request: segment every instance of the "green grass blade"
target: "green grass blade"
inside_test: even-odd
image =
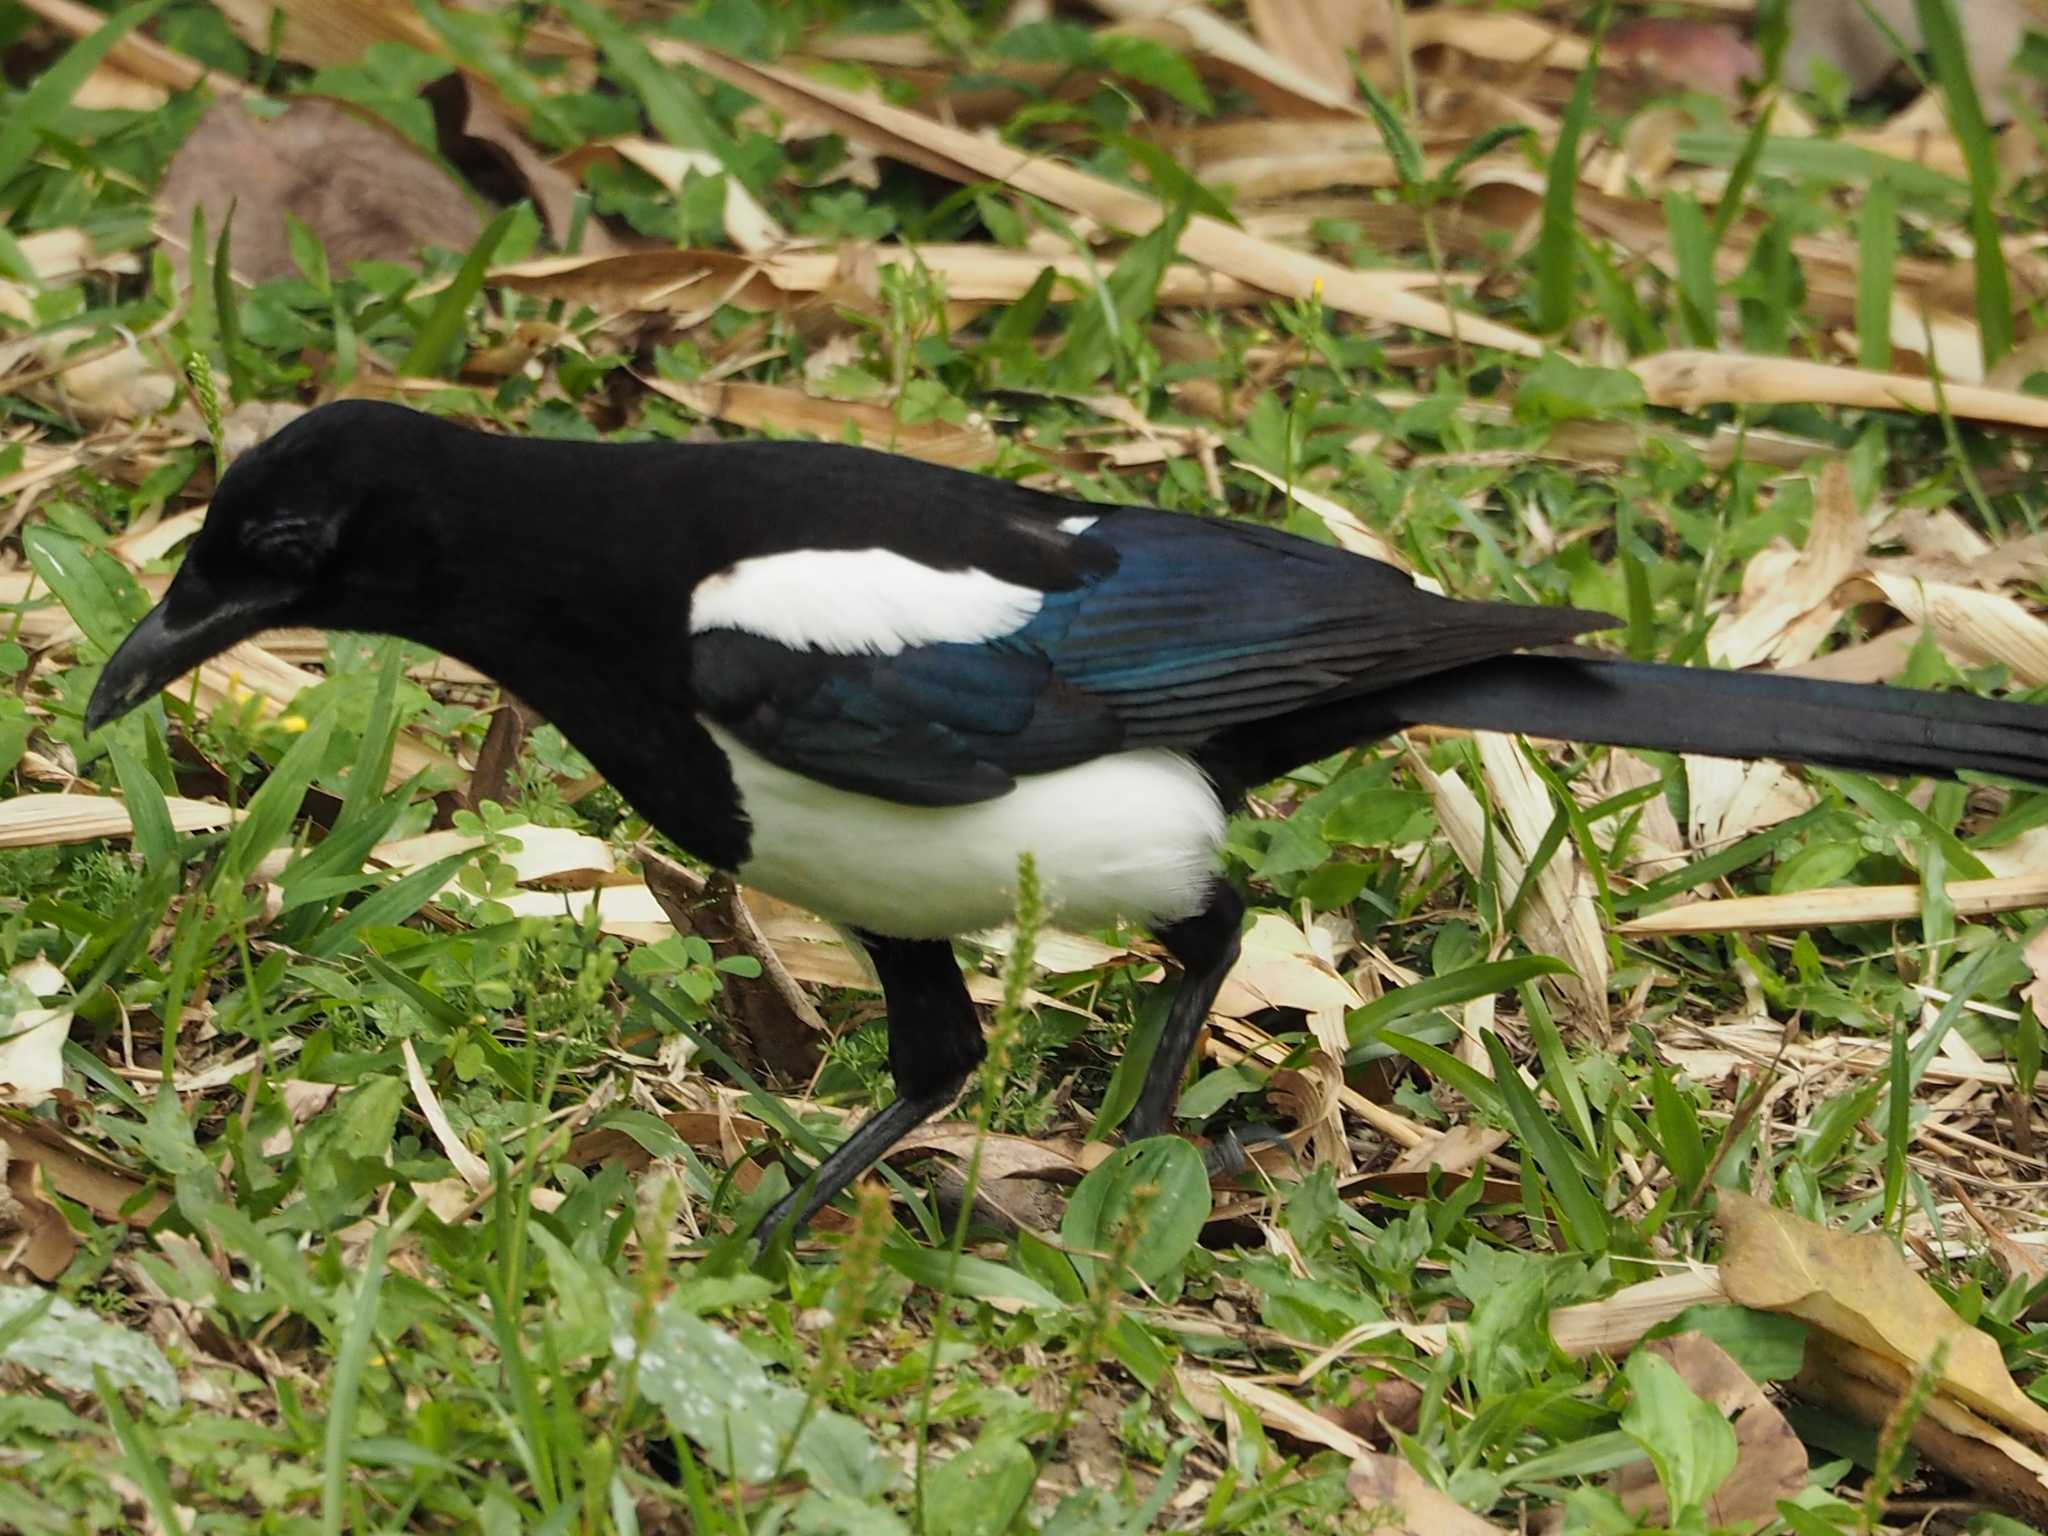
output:
[[[1690,194],[1673,189],[1665,198],[1666,224],[1677,270],[1676,285],[1681,333],[1689,345],[1710,348],[1717,339],[1718,296],[1714,264],[1715,245],[1699,200]]]
[[[1599,51],[1613,8],[1613,0],[1601,0],[1589,27],[1592,37],[1589,58],[1561,120],[1557,139],[1548,168],[1536,253],[1537,279],[1535,322],[1538,329],[1549,334],[1563,333],[1573,319],[1577,286],[1579,233],[1576,212],[1580,142],[1592,114],[1594,85],[1599,71]]]
[[[118,736],[109,736],[107,747],[134,830],[134,845],[152,874],[162,874],[177,865],[177,837],[161,785]]]
[[[1858,282],[1856,312],[1860,366],[1881,372],[1891,367],[1892,353],[1891,325],[1894,277],[1899,242],[1897,189],[1888,178],[1873,179],[1866,192],[1858,223]]]
[[[96,1366],[93,1373],[96,1393],[125,1458],[127,1473],[141,1490],[159,1528],[166,1533],[184,1533],[191,1528],[180,1513],[168,1476],[168,1460],[145,1443],[142,1431],[128,1412],[118,1389],[111,1384],[104,1369]]]
[[[35,82],[9,110],[0,116],[0,187],[10,180],[29,163],[43,134],[120,39],[156,14],[168,0],[148,0],[113,17],[103,26],[76,43],[38,76]]]
[[[455,360],[464,333],[469,305],[480,292],[494,253],[519,213],[518,207],[504,209],[487,227],[471,249],[448,288],[441,293],[401,364],[401,372],[410,377],[437,376]]]
[[[1605,1206],[1589,1185],[1568,1143],[1521,1077],[1503,1042],[1489,1029],[1481,1035],[1495,1074],[1493,1080],[1527,1154],[1541,1168],[1548,1194],[1559,1210],[1567,1240],[1578,1250],[1596,1254],[1607,1250],[1608,1222]]]
[[[1998,170],[1994,141],[1977,94],[1957,9],[1952,0],[1915,0],[1915,9],[1937,84],[1945,101],[1951,128],[1964,154],[1970,190],[1970,225],[1975,265],[1977,316],[1985,365],[1989,370],[2013,345],[2012,292],[1995,205],[1998,188]]]
[[[1550,955],[1531,955],[1471,966],[1404,986],[1352,1012],[1346,1018],[1347,1035],[1353,1050],[1372,1043],[1394,1024],[1421,1013],[1508,991],[1540,976],[1569,973],[1572,967]]]

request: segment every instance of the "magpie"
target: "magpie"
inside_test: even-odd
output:
[[[593,443],[495,436],[396,405],[350,399],[312,410],[234,462],[168,591],[105,663],[84,718],[92,732],[257,631],[295,624],[397,635],[473,664],[549,717],[648,821],[696,857],[851,930],[872,960],[887,1006],[894,1100],[860,1124],[762,1223],[762,1233],[805,1222],[908,1132],[951,1101],[984,1055],[981,1033],[950,939],[1005,922],[1026,850],[1060,921],[1084,929],[1126,918],[1150,929],[1183,972],[1125,1134],[1166,1134],[1195,1039],[1237,954],[1244,903],[1218,867],[1227,814],[1251,788],[1347,748],[1425,723],[1736,758],[1764,757],[1910,776],[1971,770],[2048,783],[2048,707],[1940,693],[1615,660],[1566,645],[1617,620],[1580,609],[1449,600],[1389,565],[1249,522],[1087,503],[851,445],[776,441]]]

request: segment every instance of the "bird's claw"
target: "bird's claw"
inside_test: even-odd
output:
[[[1219,1133],[1211,1137],[1203,1149],[1203,1159],[1206,1171],[1212,1180],[1236,1177],[1253,1168],[1248,1148],[1254,1145],[1288,1145],[1286,1135],[1272,1126],[1256,1123],[1236,1123],[1223,1126]]]

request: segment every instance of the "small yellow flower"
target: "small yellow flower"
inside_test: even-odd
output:
[[[239,670],[230,672],[227,681],[227,695],[231,701],[239,704],[249,696],[249,691],[244,687]]]
[[[1324,287],[1324,279],[1319,275],[1312,280],[1312,298],[1318,302],[1322,299]]]
[[[279,729],[291,734],[299,734],[307,730],[309,724],[304,717],[296,714],[288,714],[281,717],[277,722]]]

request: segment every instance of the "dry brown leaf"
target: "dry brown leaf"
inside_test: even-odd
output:
[[[510,823],[494,829],[496,834],[518,841],[517,850],[501,850],[498,855],[520,885],[545,884],[560,888],[586,889],[593,886],[616,883],[617,865],[611,848],[601,839],[566,828],[542,826],[530,823]],[[372,850],[371,860],[388,867],[409,872],[455,853],[481,847],[488,841],[483,835],[445,829],[383,844]]]
[[[1958,418],[2039,429],[2048,427],[2048,399],[2007,390],[1957,383],[1943,387],[1938,401],[1935,385],[1927,379],[1805,360],[1690,350],[1657,353],[1628,364],[1643,384],[1649,403],[1691,412],[1712,404],[1825,404],[1936,415],[1943,405]]]
[[[1588,873],[1568,839],[1550,858],[1517,919],[1517,932],[1534,952],[1558,956],[1574,969],[1551,979],[1576,1010],[1599,1025],[1607,1021],[1608,956]],[[1547,788],[1529,764],[1516,739],[1491,732],[1475,732],[1482,765],[1504,824],[1492,845],[1505,900],[1522,889],[1529,856],[1541,842],[1554,811]],[[1432,796],[1444,831],[1461,863],[1475,874],[1486,861],[1488,845],[1486,814],[1477,797],[1456,770],[1437,776],[1416,753],[1409,759]]]
[[[1561,1351],[1577,1359],[1596,1354],[1620,1356],[1652,1329],[1695,1306],[1718,1304],[1728,1299],[1719,1272],[1702,1268],[1631,1285],[1603,1299],[1554,1309],[1547,1320],[1551,1337]]]
[[[0,1145],[0,1244],[0,1258],[18,1263],[39,1281],[55,1282],[67,1269],[79,1245],[78,1237],[60,1210],[51,1202],[43,1170],[33,1162],[10,1162],[4,1142]]]
[[[1410,49],[1444,46],[1486,61],[1526,67],[1533,65],[1575,73],[1585,68],[1592,54],[1585,39],[1534,17],[1436,6],[1407,17],[1404,32]],[[1603,60],[1611,69],[1613,61]]]
[[[1318,114],[1358,112],[1346,73],[1334,85],[1328,78],[1328,66],[1313,70],[1268,48],[1199,0],[1091,0],[1099,10],[1125,23],[1164,25],[1179,33],[1189,49],[1222,65],[1271,111],[1298,114],[1305,109]],[[1326,46],[1326,58],[1343,59],[1343,44],[1333,39]]]
[[[582,890],[555,891],[522,889],[496,899],[515,916],[552,918],[566,916],[580,923],[594,904],[598,907],[600,932],[639,943],[656,943],[675,931],[658,899],[645,883],[634,882]]]
[[[1372,1447],[1358,1436],[1336,1424],[1296,1398],[1263,1384],[1197,1367],[1187,1366],[1176,1369],[1175,1380],[1190,1404],[1207,1417],[1228,1423],[1231,1398],[1251,1410],[1267,1428],[1276,1430],[1304,1442],[1334,1449],[1355,1458],[1373,1455]]]
[[[1368,1451],[1354,1458],[1346,1489],[1368,1515],[1373,1530],[1392,1536],[1509,1536],[1508,1530],[1466,1510],[1424,1480],[1405,1459],[1396,1454]]]
[[[1068,166],[1018,150],[993,136],[970,133],[869,96],[836,88],[788,69],[759,65],[679,40],[657,39],[649,44],[662,59],[699,68],[786,111],[821,115],[849,137],[932,173],[971,183],[996,180],[1113,229],[1142,233],[1158,224],[1163,210],[1154,199]],[[1266,240],[1204,215],[1189,220],[1179,247],[1184,258],[1276,294],[1305,300],[1318,293],[1330,309],[1531,356],[1544,350],[1536,337],[1478,316],[1454,313],[1441,303],[1414,293],[1411,287]]]
[[[1319,951],[1312,936],[1282,913],[1264,909],[1243,937],[1240,956],[1220,990],[1212,1011],[1225,1018],[1245,1019],[1267,1008],[1298,1009],[1310,1015],[1311,1024],[1334,1017],[1340,1032],[1345,1011],[1363,1006],[1364,1000]]]
[[[1834,628],[1846,606],[1837,592],[1863,557],[1870,536],[1856,508],[1846,465],[1837,459],[1829,462],[1815,491],[1815,511],[1805,547],[1797,551],[1779,541],[1758,554],[1746,568],[1737,604],[1717,619],[1706,642],[1715,665],[1738,669],[1766,663],[1780,667],[1808,662]],[[1812,797],[1778,762],[1741,762],[1688,755],[1688,835],[1694,849],[1717,849],[1803,810]]]
[[[1911,1442],[1933,1464],[1981,1499],[2037,1523],[2048,1518],[2048,1457],[1937,1392],[1911,1429]],[[1804,1368],[1791,1385],[1794,1393],[1835,1413],[1848,1415],[1875,1429],[1889,1424],[1910,1386],[1910,1378],[1889,1360],[1822,1333],[1809,1338]]]
[[[419,1060],[411,1039],[401,1040],[401,1050],[409,1086],[439,1146],[469,1190],[473,1192],[485,1190],[492,1184],[489,1167],[485,1160],[467,1146],[455,1131]]]
[[[275,55],[293,62],[320,67],[355,65],[372,44],[394,41],[431,55],[441,52],[438,37],[406,0],[216,0],[216,7],[260,58]]]
[[[864,444],[951,467],[972,468],[992,462],[1001,450],[1001,442],[992,431],[942,422],[905,423],[885,404],[826,400],[783,386],[739,382],[683,383],[640,374],[647,387],[703,415],[743,427],[813,435],[825,441],[845,441],[848,427],[854,429]]]
[[[2033,1006],[2037,1020],[2048,1020],[2048,926],[2045,926],[2026,943],[2023,955],[2033,979],[2023,988],[2022,995]]]
[[[1414,575],[1412,565],[1400,551],[1382,536],[1367,526],[1350,510],[1332,499],[1246,461],[1233,461],[1233,467],[1250,473],[1280,490],[1292,500],[1320,517],[1341,546]],[[1441,595],[1443,587],[1435,578],[1415,578],[1418,586]]]
[[[1923,45],[1915,0],[1802,0],[1788,8],[1789,36],[1784,65],[1785,79],[1805,86],[1815,83],[1824,67],[1846,80],[1852,94],[1863,95],[1903,66],[1886,28],[1915,50]],[[2027,31],[2044,25],[2040,11],[2019,0],[1967,0],[1965,36],[1970,53],[1970,69],[1983,109],[1994,123],[2013,116],[2015,92],[2027,89],[2012,67]],[[2039,102],[2029,90],[2026,98],[2036,111]]]
[[[116,798],[70,793],[17,796],[0,803],[0,848],[36,847],[132,835],[132,821],[124,803]],[[220,829],[230,823],[236,814],[223,804],[169,796],[166,803],[174,829],[182,833]]]
[[[2011,597],[1960,583],[1916,577],[1887,569],[1867,569],[1847,585],[1843,596],[1850,602],[1882,600],[1921,626],[1932,630],[1945,648],[1973,664],[2002,663],[2027,687],[2048,681],[2048,625]]]
[[[1653,1341],[1643,1347],[1669,1362],[1694,1393],[1733,1419],[1739,1455],[1734,1469],[1700,1507],[1714,1529],[1746,1526],[1776,1517],[1778,1500],[1795,1498],[1809,1483],[1809,1459],[1806,1448],[1780,1411],[1722,1347],[1698,1333],[1686,1333]],[[1607,1484],[1630,1511],[1656,1522],[1669,1520],[1669,1504],[1652,1465],[1644,1460],[1619,1470]]]
[[[74,1012],[71,1005],[24,1007],[0,1019],[0,1102],[26,1106],[41,1104],[56,1094],[63,1084],[63,1051]],[[70,987],[61,969],[39,955],[12,967],[8,979],[41,1001],[65,996]]]
[[[1846,1234],[1821,1227],[1735,1191],[1722,1190],[1715,1217],[1727,1240],[1720,1268],[1730,1298],[1737,1304],[1794,1316],[1892,1363],[1909,1374],[1927,1367],[1937,1346],[1947,1349],[1937,1388],[1942,1395],[2048,1446],[2048,1411],[2021,1392],[2007,1371],[1997,1342],[1960,1320],[1929,1285],[1909,1268],[1891,1238],[1879,1233]]]
[[[275,120],[256,119],[237,98],[213,105],[175,154],[157,191],[155,225],[175,266],[183,272],[195,209],[203,210],[208,246],[217,239],[232,209],[231,264],[237,277],[252,284],[297,274],[289,243],[287,213],[319,236],[337,273],[365,260],[414,263],[425,246],[467,250],[482,231],[484,221],[467,194],[395,130],[338,102],[302,96]]]
[[[1572,973],[1551,979],[1595,1025],[1604,1025],[1608,1017],[1607,983],[1609,960],[1591,877],[1571,840],[1566,838],[1536,877],[1536,889],[1524,906],[1520,922],[1523,937],[1537,952],[1557,955],[1573,967]],[[1532,856],[1558,813],[1549,790],[1516,740],[1493,732],[1478,732],[1474,739],[1498,810],[1523,861]],[[1526,863],[1514,878],[1517,891],[1526,872]]]
[[[1755,556],[1745,570],[1739,600],[1716,619],[1707,638],[1708,653],[1715,665],[1738,669],[1764,664],[1776,666],[1806,662],[1816,653],[1842,612],[1836,591],[1854,573],[1870,539],[1864,523],[1856,510],[1847,466],[1839,459],[1828,462],[1816,486],[1813,518],[1805,546],[1796,551],[1780,540]]]
[[[219,96],[239,95],[252,89],[243,79],[206,68],[185,55],[161,45],[139,29],[128,32],[114,44],[107,57],[109,63],[134,78],[154,83],[170,91],[185,91],[203,85]],[[21,0],[22,7],[78,39],[94,34],[106,26],[107,14],[74,0]]]
[[[1356,95],[1349,64],[1353,55],[1363,55],[1361,63],[1374,77],[1375,87],[1384,90],[1398,81],[1398,63],[1391,57],[1396,25],[1391,0],[1248,0],[1246,10],[1255,37],[1270,53],[1317,82],[1331,94],[1348,102]]]
[[[0,1122],[0,1140],[10,1164],[29,1163],[39,1168],[49,1187],[66,1198],[84,1205],[97,1216],[139,1227],[150,1226],[170,1204],[169,1196],[146,1186],[123,1171],[111,1167],[81,1148],[50,1126],[31,1120]]]
[[[892,1162],[934,1153],[955,1158],[964,1166],[979,1153],[979,1178],[986,1183],[1012,1178],[1031,1178],[1066,1184],[1078,1180],[1085,1171],[1075,1155],[1076,1149],[1055,1142],[979,1130],[974,1126],[955,1123],[940,1123],[923,1126],[895,1144],[885,1156]]]
[[[1740,98],[1744,84],[1761,76],[1763,63],[1755,47],[1734,26],[1691,19],[1669,18],[1640,18],[1610,28],[1603,47],[1603,56],[1627,64],[1662,84],[1712,92],[1733,100]]]
[[[1768,896],[1730,898],[1692,902],[1629,920],[1616,928],[1619,933],[1638,936],[1694,933],[1771,931],[1854,923],[1917,920],[1923,911],[1924,896],[1920,886],[1895,885],[1830,888]],[[2048,874],[2029,874],[1995,879],[1950,881],[1945,888],[1959,916],[1973,917],[2048,907]]]
[[[1948,1181],[1949,1191],[1984,1237],[1987,1245],[2008,1281],[2018,1281],[2029,1291],[2048,1279],[2048,1260],[2032,1246],[2018,1242],[1995,1220],[1978,1205],[1961,1182],[1953,1179]],[[2037,1301],[2026,1314],[2030,1320],[2038,1320],[2043,1305]]]
[[[268,1157],[283,1157],[294,1145],[296,1128],[327,1108],[339,1091],[340,1084],[316,1082],[300,1078],[288,1078],[277,1085],[278,1096],[285,1110],[287,1123],[265,1138],[259,1149]]]
[[[458,71],[431,83],[422,93],[433,108],[441,153],[479,190],[505,204],[529,198],[539,212],[550,239],[559,248],[566,248],[573,225],[580,186],[577,176],[540,152],[495,96]],[[586,219],[579,252],[586,256],[601,256],[621,249],[620,243],[599,219]]]

